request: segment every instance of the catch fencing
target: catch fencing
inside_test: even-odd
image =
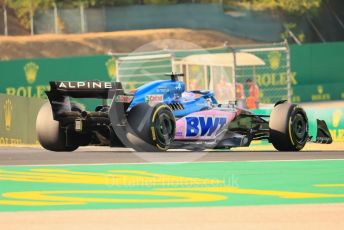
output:
[[[187,90],[193,90],[206,89],[214,91],[218,100],[223,103],[232,101],[236,101],[235,89],[235,84],[240,85],[244,91],[244,98],[249,95],[249,88],[246,84],[246,80],[250,79],[257,84],[260,90],[260,102],[264,104],[271,104],[283,99],[291,101],[291,75],[289,59],[289,50],[286,43],[258,46],[250,46],[222,47],[209,49],[176,51],[172,50],[162,50],[162,51],[123,55],[124,54],[112,54],[116,62],[117,80],[123,83],[126,90],[132,90],[150,81],[164,79],[168,79],[168,76],[164,76],[164,72],[183,72]]]
[[[236,63],[235,71],[236,81],[239,84],[245,85],[246,81],[250,79],[258,85],[260,92],[260,102],[264,104],[269,104],[274,103],[280,100],[286,100],[291,101],[292,94],[291,83],[292,74],[290,68],[290,55],[289,48],[287,43],[281,43],[277,44],[255,45],[233,47],[233,51],[236,53],[249,53],[261,59],[263,63],[256,65],[243,65],[240,63]],[[246,87],[245,94],[249,94]]]
[[[284,31],[282,18],[278,15],[265,12],[257,12],[241,9],[232,9],[228,10],[224,9],[223,5],[218,3],[214,4],[184,3],[185,4],[149,5],[140,5],[114,6],[101,7],[97,8],[87,7],[82,4],[73,8],[68,8],[54,5],[50,8],[40,8],[35,10],[32,19],[31,27],[32,34],[61,33],[74,33],[97,32],[150,29],[171,28],[206,29],[221,31],[230,35],[267,42],[273,42],[281,40],[280,34]],[[0,35],[4,31],[2,27],[5,23],[0,22]],[[4,17],[0,14],[0,20]],[[8,35],[14,35],[12,32]]]

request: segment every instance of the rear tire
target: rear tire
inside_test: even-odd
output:
[[[270,141],[276,150],[283,151],[300,151],[305,145],[308,139],[308,120],[305,111],[301,108],[294,104],[286,103],[278,104],[274,107],[270,117],[269,125],[270,137]]]
[[[67,147],[66,134],[64,130],[60,128],[59,122],[53,119],[53,115],[51,106],[49,102],[46,102],[41,108],[38,113],[36,121],[36,131],[38,140],[43,148],[52,151],[73,151],[77,149],[78,145],[67,143],[69,144]]]
[[[137,151],[141,152],[146,151],[153,152],[160,151],[164,151],[168,150],[169,146],[173,142],[175,134],[175,129],[176,125],[174,116],[171,110],[167,105],[160,103],[152,106],[146,103],[142,103],[133,107],[130,111],[128,115],[128,123],[136,136],[143,141],[136,141],[132,140],[133,148]]]

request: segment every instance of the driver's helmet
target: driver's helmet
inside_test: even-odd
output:
[[[182,94],[182,98],[186,101],[194,100],[196,98],[196,94],[192,92],[183,92]]]

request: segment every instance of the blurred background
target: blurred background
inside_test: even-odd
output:
[[[44,92],[49,89],[49,80],[71,80],[80,81],[97,79],[105,81],[120,80],[128,90],[133,90],[146,82],[164,78],[162,73],[176,71],[185,73],[185,80],[188,89],[200,88],[213,90],[226,102],[234,97],[245,102],[252,96],[247,80],[251,79],[260,91],[255,99],[260,105],[255,108],[266,114],[274,102],[284,99],[299,103],[309,109],[311,116],[321,117],[327,121],[335,141],[344,142],[344,104],[344,2],[339,0],[74,0],[0,0],[0,102],[2,111],[0,115],[0,144],[10,145],[24,143],[35,144],[36,140],[34,132],[35,118],[39,108],[46,98]],[[137,56],[136,61],[129,61],[125,58],[129,55]],[[228,94],[217,86],[228,86]],[[206,56],[208,63],[201,62]]]
[[[193,29],[209,29],[224,32],[225,34],[262,42],[275,42],[286,38],[292,43],[327,42],[340,41],[344,39],[344,28],[343,17],[344,7],[341,0],[205,0],[68,0],[0,0],[2,18],[4,22],[0,24],[0,30],[3,35],[57,34],[116,31],[121,30],[135,30],[159,28],[172,28],[179,27]]]

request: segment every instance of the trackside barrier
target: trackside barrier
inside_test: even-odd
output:
[[[39,110],[43,103],[45,103],[45,100],[36,98],[30,98],[17,96],[13,96],[4,94],[0,94],[0,146],[16,146],[26,144],[37,144],[37,141],[35,129],[36,117]]]
[[[309,124],[309,132],[311,136],[315,137],[316,135],[316,119],[326,120],[325,121],[328,126],[330,132],[332,136],[334,142],[344,142],[344,108],[331,108],[329,109],[305,109],[308,118]],[[267,115],[271,113],[271,109],[256,109],[258,110],[253,110],[254,113]]]
[[[292,101],[297,103],[302,102],[340,100],[344,100],[344,86],[343,77],[344,67],[343,63],[344,55],[344,42],[332,42],[334,43],[318,44],[313,44],[295,45],[291,46],[291,80],[293,92],[292,95]],[[268,83],[267,86],[274,85],[272,79],[266,79],[264,83]]]
[[[6,61],[0,61],[0,93],[6,93],[4,94],[33,98],[39,98],[46,99],[45,91],[49,89],[49,81],[59,80],[60,81],[81,81],[92,80],[109,81],[113,79],[114,77],[116,65],[114,60],[110,57],[106,55],[98,55],[96,56],[73,57],[57,58],[47,58],[21,59]],[[92,100],[80,99],[79,102],[86,105],[90,109],[94,109],[99,103],[95,102]]]

